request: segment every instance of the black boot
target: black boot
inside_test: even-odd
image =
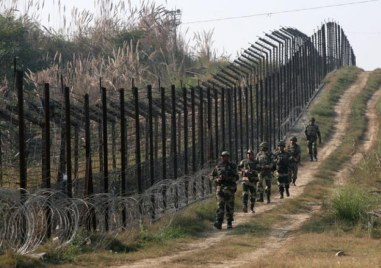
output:
[[[213,225],[214,227],[220,230],[221,228],[222,230],[222,222],[220,221],[215,221]]]
[[[233,228],[232,223],[232,221],[228,221],[227,224],[227,229],[232,229]]]
[[[243,207],[243,212],[246,213],[248,212],[248,208],[246,203]]]
[[[258,197],[257,202],[264,202],[264,198],[263,193],[260,193],[259,195],[259,199]]]
[[[310,161],[313,161],[313,156],[314,155],[310,154]]]
[[[289,189],[290,188],[286,188],[286,194],[288,198],[290,196]]]
[[[280,191],[280,199],[283,199],[284,198],[284,194],[283,191]]]
[[[270,193],[267,193],[267,204],[269,204],[271,202],[270,197]]]
[[[252,203],[251,206],[251,212],[254,213],[255,213],[254,207],[254,203]]]

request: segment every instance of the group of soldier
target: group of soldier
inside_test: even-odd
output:
[[[297,137],[293,136],[287,146],[285,141],[278,141],[276,152],[271,152],[267,142],[263,142],[259,145],[260,151],[255,155],[252,149],[247,150],[246,158],[241,161],[238,166],[230,161],[230,157],[229,152],[225,151],[221,152],[221,160],[213,171],[210,178],[216,183],[216,189],[217,205],[216,218],[214,224],[214,228],[221,229],[225,214],[226,214],[227,228],[231,230],[233,221],[234,209],[235,193],[237,189],[237,181],[241,180],[242,184],[243,212],[248,214],[249,210],[249,196],[250,198],[250,209],[251,213],[255,213],[255,202],[264,202],[264,196],[267,203],[271,203],[271,189],[273,177],[277,179],[278,188],[281,200],[285,196],[290,197],[290,185],[296,186],[296,182],[298,174],[298,168],[301,158],[301,148],[297,141]],[[308,148],[310,161],[317,160],[317,141],[321,142],[321,138],[319,128],[315,123],[315,119],[312,118],[306,127],[304,133],[308,143]]]

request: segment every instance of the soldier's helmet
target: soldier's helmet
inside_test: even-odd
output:
[[[290,138],[290,142],[291,141],[297,142],[297,138],[298,137],[294,136]]]
[[[247,154],[254,154],[254,151],[250,149],[248,149],[247,152]]]
[[[313,116],[310,120],[311,122],[315,122],[315,118]]]
[[[227,151],[223,151],[221,154],[221,156],[230,156],[229,152]]]
[[[262,148],[268,148],[268,143],[266,142],[262,142],[262,144],[261,142],[259,146]]]
[[[283,141],[279,141],[277,145],[279,146],[277,147],[283,146],[281,147],[285,147],[285,142]]]

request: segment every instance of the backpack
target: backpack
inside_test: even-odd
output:
[[[316,137],[317,135],[318,130],[318,126],[316,125],[308,125],[306,129],[307,136],[312,137]]]

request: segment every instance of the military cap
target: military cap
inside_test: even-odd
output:
[[[223,151],[221,154],[221,156],[230,156],[229,152],[227,151]]]
[[[290,142],[291,141],[297,142],[297,138],[298,137],[294,136],[290,138]]]
[[[262,142],[262,144],[261,142],[259,146],[262,147],[268,148],[268,143],[266,142]]]
[[[254,151],[250,149],[248,149],[247,152],[247,154],[254,154]]]
[[[280,146],[285,146],[285,142],[283,141],[279,141],[277,145]]]

